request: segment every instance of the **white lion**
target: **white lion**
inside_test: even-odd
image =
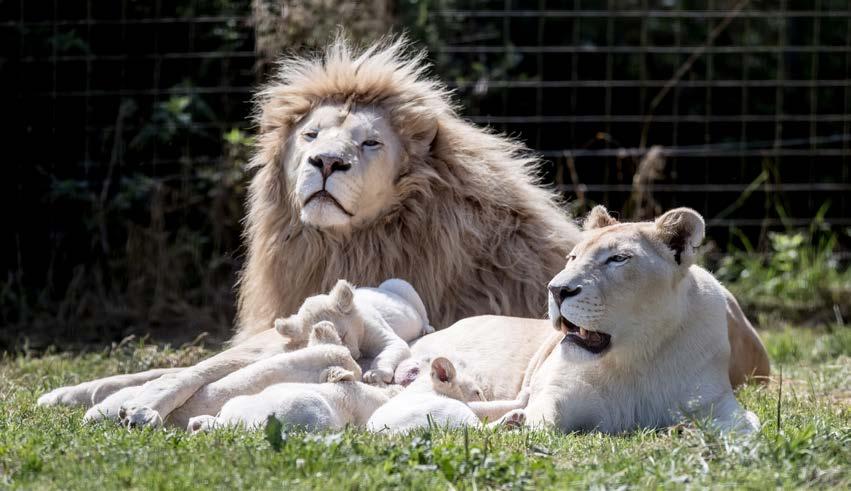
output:
[[[703,217],[687,207],[670,210],[654,222],[618,223],[600,206],[593,209],[586,221],[586,237],[569,254],[567,265],[549,284],[549,312],[552,326],[563,333],[563,339],[530,378],[531,397],[526,412],[528,425],[552,424],[563,431],[596,430],[608,433],[667,426],[688,419],[707,420],[720,431],[754,431],[760,427],[756,415],[743,409],[735,399],[729,378],[730,346],[727,336],[726,297],[724,289],[712,275],[695,264],[695,252],[705,236]]]
[[[398,395],[377,409],[369,419],[367,426],[370,431],[379,432],[402,433],[433,424],[441,427],[482,426],[480,418],[496,419],[489,426],[517,426],[523,423],[525,415],[522,409],[528,401],[528,393],[521,394],[517,400],[485,401],[482,392],[473,379],[458,374],[453,364],[446,357],[436,357],[430,361],[430,372],[421,374]]]
[[[345,280],[340,280],[329,294],[316,295],[305,300],[297,313],[285,319],[276,320],[275,326],[279,333],[295,340],[300,340],[306,327],[320,321],[332,321],[344,345],[348,347],[355,358],[360,360],[363,356],[372,358],[371,368],[363,376],[364,383],[383,384],[392,382],[394,372],[399,363],[410,356],[408,342],[435,331],[429,324],[425,308],[418,294],[409,283],[398,279],[384,281],[378,288],[355,288]]]
[[[190,419],[187,429],[191,432],[205,431],[224,426],[238,426],[251,429],[264,425],[269,417],[274,417],[283,423],[285,427],[295,427],[313,430],[338,429],[348,425],[363,426],[378,407],[384,404],[400,390],[400,386],[377,387],[354,381],[316,384],[283,383],[270,386],[258,394],[233,398],[224,405],[217,416],[205,415]]]

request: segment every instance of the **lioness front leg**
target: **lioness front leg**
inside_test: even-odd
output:
[[[479,419],[486,419],[492,422],[496,421],[506,415],[507,412],[525,408],[529,402],[530,390],[527,388],[522,390],[515,400],[482,401],[473,401],[468,403],[469,407]],[[523,421],[525,421],[525,412],[523,415]]]
[[[81,383],[76,385],[57,388],[39,397],[36,403],[40,406],[65,405],[90,407],[101,402],[109,396],[121,389],[140,385],[165,375],[179,372],[182,368],[159,368],[133,374],[116,375]]]
[[[198,389],[256,361],[284,352],[286,340],[273,329],[269,329],[232,348],[177,373],[157,379],[146,384],[138,395],[123,404],[119,413],[122,422],[130,427],[161,426],[165,418],[173,411],[185,403]]]

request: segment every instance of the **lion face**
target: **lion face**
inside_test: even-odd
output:
[[[350,110],[339,104],[327,104],[319,106],[299,122],[290,134],[284,166],[291,196],[303,222],[321,229],[347,229],[370,221],[380,215],[391,203],[403,153],[399,138],[381,109],[374,106],[356,106]]]
[[[566,267],[549,282],[549,315],[554,327],[566,334],[563,342],[575,346],[581,352],[599,355],[612,351],[636,353],[642,350],[652,350],[667,338],[670,319],[683,318],[682,307],[675,294],[694,259],[694,249],[703,240],[704,226],[701,216],[689,209],[672,210],[653,222],[631,223],[618,223],[601,207],[596,207],[586,221],[585,238],[569,253]]]

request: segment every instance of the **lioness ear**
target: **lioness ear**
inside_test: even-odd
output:
[[[655,225],[660,238],[674,253],[674,258],[677,263],[686,267],[694,263],[696,249],[702,242],[705,236],[705,223],[700,214],[690,208],[678,208],[669,211],[656,219]]]
[[[592,209],[583,222],[583,230],[590,230],[610,226],[619,223],[615,218],[610,215],[605,207],[601,205],[597,205]]]
[[[454,365],[447,359],[443,357],[438,357],[431,361],[431,376],[433,381],[443,383],[451,383],[454,381],[456,373]]]
[[[342,345],[342,341],[333,323],[329,321],[321,321],[312,326],[308,342],[309,346],[320,344],[329,344]]]
[[[345,280],[341,279],[336,284],[332,290],[331,295],[334,300],[336,306],[341,312],[346,313],[350,312],[352,310],[353,304],[354,291],[352,285]]]

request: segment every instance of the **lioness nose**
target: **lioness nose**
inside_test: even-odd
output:
[[[579,294],[582,288],[580,286],[572,287],[568,285],[550,285],[549,289],[554,299],[556,299],[559,305],[567,298],[575,296]]]
[[[351,164],[346,163],[339,155],[321,154],[308,158],[308,163],[317,168],[322,172],[323,178],[327,179],[334,171],[345,171],[351,168]]]

